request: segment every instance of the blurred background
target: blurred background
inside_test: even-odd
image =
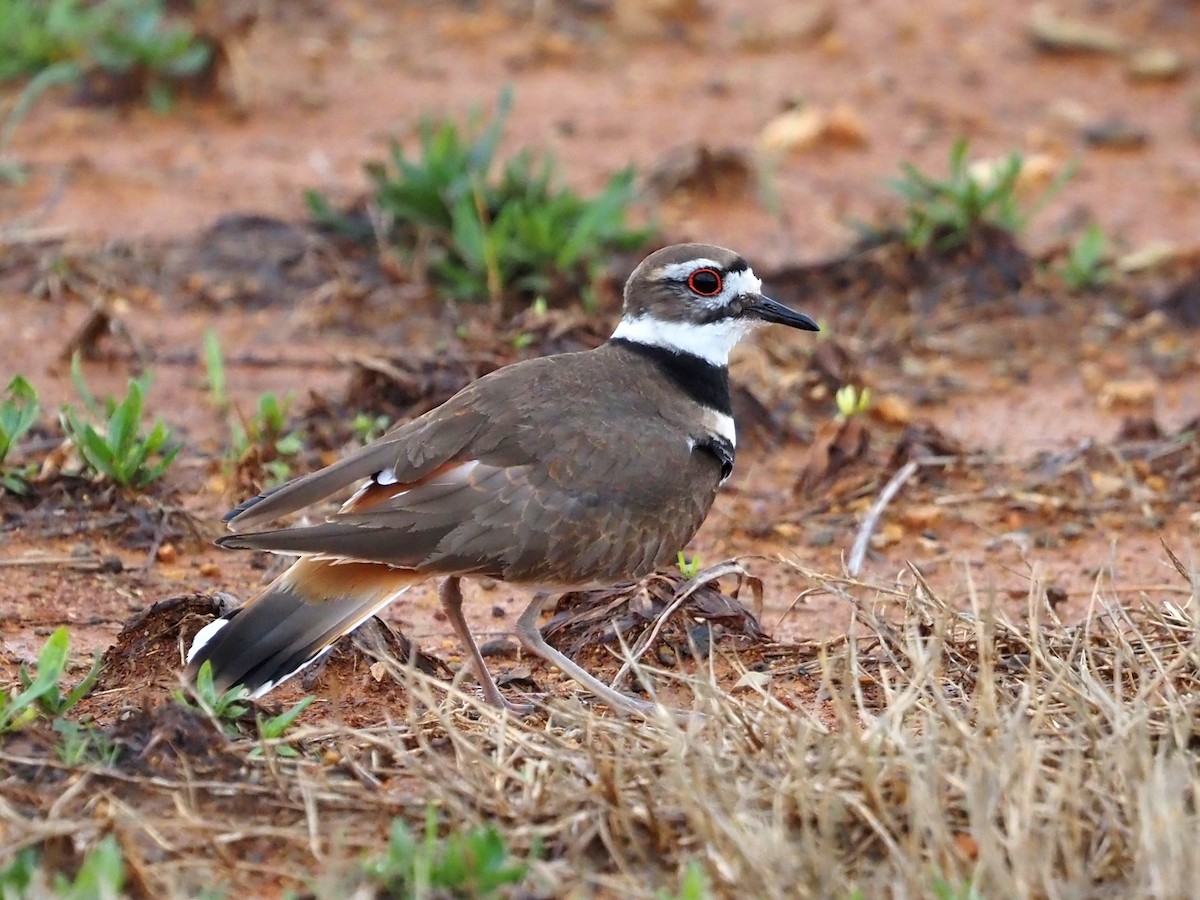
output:
[[[1028,242],[1046,248],[1096,221],[1118,249],[1130,250],[1158,240],[1192,244],[1200,228],[1200,5],[1192,0],[1065,0],[1057,5],[940,0],[911,4],[822,0],[555,0],[425,3],[109,0],[0,0],[0,77],[8,111],[0,146],[4,164],[0,210],[6,232],[18,227],[102,238],[188,232],[234,210],[291,218],[306,214],[302,191],[313,187],[342,201],[365,191],[364,163],[382,156],[390,140],[412,147],[422,115],[464,120],[471,110],[494,111],[505,86],[513,93],[501,144],[505,153],[526,146],[554,156],[570,185],[591,192],[626,165],[634,167],[640,211],[673,239],[699,238],[738,246],[766,263],[812,260],[845,250],[856,236],[855,223],[878,223],[898,203],[888,184],[906,159],[929,171],[943,170],[953,140],[967,137],[972,158],[989,159],[1016,150],[1027,160],[1023,187],[1037,189],[1071,167],[1074,177],[1029,224]],[[51,28],[38,28],[38,9],[54,11]]]

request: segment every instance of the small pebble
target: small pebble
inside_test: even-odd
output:
[[[1086,143],[1094,147],[1119,150],[1134,150],[1143,148],[1149,141],[1149,136],[1146,130],[1115,116],[1084,128],[1082,135]]]
[[[1071,18],[1058,13],[1048,5],[1037,5],[1028,21],[1027,28],[1031,40],[1040,51],[1051,53],[1087,53],[1112,54],[1122,51],[1125,43],[1121,35],[1115,31],[1081,19]]]
[[[498,638],[483,643],[480,647],[480,653],[485,657],[511,657],[516,655],[517,649],[515,643],[506,638]]]
[[[913,416],[912,409],[905,400],[895,394],[886,394],[878,398],[869,411],[876,419],[890,425],[905,425],[911,423]]]
[[[1123,478],[1102,471],[1091,471],[1088,476],[1093,489],[1099,496],[1104,498],[1115,497],[1126,492],[1127,484]]]
[[[215,577],[219,575],[221,570],[217,564],[210,562],[201,565],[199,569],[200,575],[204,577]]]
[[[691,642],[695,649],[695,655],[700,656],[707,655],[715,637],[708,623],[700,623],[690,630],[689,635]]]
[[[836,6],[828,2],[799,2],[793,2],[773,5],[762,4],[752,17],[735,22],[732,30],[741,49],[753,52],[770,52],[816,41],[827,35],[834,27],[836,20]]]
[[[1144,81],[1169,81],[1181,77],[1185,71],[1185,62],[1180,54],[1168,48],[1152,47],[1134,52],[1129,58],[1127,65],[1127,72],[1131,78]]]
[[[810,546],[817,547],[827,547],[832,546],[837,538],[835,532],[829,529],[824,529],[814,532],[808,536],[808,542]]]
[[[1061,537],[1066,540],[1075,540],[1081,537],[1085,534],[1086,530],[1083,525],[1077,522],[1067,522],[1060,530]]]
[[[176,562],[178,555],[177,551],[174,545],[169,543],[165,543],[160,546],[156,552],[156,558],[159,562],[169,564]]]

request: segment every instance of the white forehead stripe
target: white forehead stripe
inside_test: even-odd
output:
[[[698,357],[715,366],[726,367],[730,353],[739,340],[761,323],[756,319],[728,318],[705,324],[665,320],[649,315],[622,318],[612,335],[612,339],[622,339],[645,345],[654,346]]]
[[[725,278],[723,294],[732,297],[744,294],[760,294],[762,287],[762,281],[754,273],[752,269],[748,268],[741,271],[729,273]]]
[[[702,268],[710,268],[720,271],[722,267],[715,261],[705,258],[699,258],[682,263],[675,263],[663,266],[657,270],[656,275],[661,280],[671,279],[684,280],[693,272]]]

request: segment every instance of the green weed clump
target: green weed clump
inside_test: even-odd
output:
[[[215,687],[211,663],[206,661],[197,672],[191,696],[180,690],[174,694],[175,701],[190,709],[197,709],[212,718],[230,737],[240,734],[238,726],[251,710],[249,691],[243,685],[235,685],[221,692]],[[264,742],[273,742],[275,755],[284,758],[295,758],[300,755],[296,749],[280,742],[299,716],[316,699],[311,695],[303,698],[287,710],[269,718],[256,713],[255,719],[259,739]],[[262,746],[253,749],[249,756],[256,758],[262,755]]]
[[[194,683],[194,703],[181,690],[175,694],[176,701],[189,708],[198,709],[206,713],[223,726],[232,725],[245,716],[251,710],[248,704],[249,692],[243,685],[235,685],[223,691],[218,691],[215,686],[211,663],[206,661],[199,669]]]
[[[528,868],[524,862],[512,858],[503,836],[493,827],[476,828],[439,837],[437,811],[431,807],[427,809],[424,833],[420,839],[413,836],[403,821],[398,819],[393,822],[388,846],[381,856],[365,864],[367,875],[380,884],[389,896],[404,897],[452,896],[486,898],[493,896],[503,887],[518,884],[524,879]]]
[[[291,460],[303,449],[303,437],[299,432],[287,430],[292,399],[290,394],[281,399],[271,391],[260,395],[255,412],[247,417],[229,398],[224,357],[216,331],[209,329],[205,334],[203,351],[210,394],[214,407],[228,422],[232,439],[226,456],[232,469],[261,467],[265,487],[277,486],[288,479],[292,472]]]
[[[61,718],[53,722],[52,729],[60,735],[60,742],[56,748],[56,753],[61,762],[69,766],[78,766],[97,765],[103,767],[110,767],[116,764],[122,753],[122,746],[93,724],[77,722],[69,719]]]
[[[1014,234],[1021,232],[1029,221],[1057,192],[1074,172],[1069,168],[1030,204],[1023,204],[1018,196],[1018,185],[1024,165],[1024,158],[1018,153],[1011,153],[990,170],[985,172],[972,167],[968,160],[968,141],[959,138],[950,151],[948,176],[941,179],[928,175],[909,162],[902,165],[903,177],[890,181],[890,186],[905,202],[904,239],[914,250],[933,246],[939,250],[951,250],[966,244],[975,228],[984,223]]]
[[[233,460],[237,463],[247,458],[247,454],[253,452],[267,474],[265,486],[271,487],[281,484],[291,476],[292,467],[289,461],[303,449],[303,437],[299,432],[286,430],[291,404],[290,394],[281,400],[272,392],[267,392],[260,396],[257,409],[253,415],[231,423]]]
[[[1112,279],[1113,268],[1109,263],[1109,249],[1107,240],[1102,229],[1093,223],[1083,233],[1075,243],[1071,246],[1064,263],[1058,271],[1061,276],[1073,290],[1081,291],[1099,287]]]
[[[4,469],[4,464],[9,453],[18,440],[33,426],[41,409],[36,391],[24,377],[17,375],[9,383],[0,397],[0,487],[13,493],[25,493],[28,489],[25,479],[26,473],[22,471],[9,471]]]
[[[0,734],[22,728],[42,714],[56,717],[64,715],[90,692],[99,677],[102,662],[97,655],[89,672],[76,687],[64,693],[61,684],[68,658],[69,634],[66,627],[60,627],[48,639],[40,652],[35,676],[31,676],[23,665],[18,671],[20,687],[8,694],[0,694]]]
[[[211,61],[211,49],[186,22],[169,21],[164,0],[0,0],[0,82],[33,77],[52,69],[59,73],[55,80],[80,82],[91,72],[125,77],[137,75],[146,97],[157,109],[170,106],[172,82],[200,74]]]
[[[72,360],[72,376],[87,408],[96,416],[106,420],[100,429],[82,419],[72,407],[63,407],[61,421],[67,437],[78,450],[88,467],[98,475],[124,487],[144,490],[163,475],[181,449],[181,445],[169,443],[172,433],[162,420],[156,420],[147,434],[140,432],[144,398],[150,378],[131,379],[125,397],[118,401],[110,397],[105,400],[103,411],[83,381],[78,355]]]
[[[351,430],[356,440],[362,445],[370,444],[386,433],[391,425],[391,420],[389,416],[382,414],[374,415],[364,412],[358,412],[351,423]]]
[[[78,870],[73,878],[61,872],[47,872],[35,848],[27,848],[17,853],[10,863],[0,869],[0,897],[4,900],[21,900],[38,897],[54,897],[63,900],[114,900],[121,897],[126,878],[123,855],[116,839],[110,834],[99,840],[87,851]]]
[[[616,174],[599,194],[587,198],[562,185],[553,160],[524,150],[500,164],[496,152],[510,104],[510,94],[503,93],[495,117],[484,123],[477,113],[464,129],[452,122],[427,118],[421,122],[418,148],[412,156],[393,143],[388,160],[367,165],[385,236],[398,250],[419,260],[437,288],[455,299],[530,302],[541,295],[560,301],[581,295],[589,303],[597,277],[611,254],[642,247],[653,231],[628,225],[627,217],[635,186],[631,168]],[[374,234],[333,209],[325,198],[311,190],[306,197],[316,221],[350,236],[369,240]]]

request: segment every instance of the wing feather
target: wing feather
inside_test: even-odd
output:
[[[464,391],[437,409],[392,431],[374,443],[323,469],[297,478],[241,504],[225,516],[224,521],[233,530],[272,520],[311,506],[371,476],[386,472],[386,480],[401,486],[418,482],[450,461],[471,441],[484,419],[472,410]]]
[[[232,522],[239,525],[261,522],[304,507],[356,481],[382,472],[322,524],[225,536],[223,546],[386,563],[428,574],[483,574],[519,583],[603,583],[639,575],[672,558],[702,523],[719,485],[720,463],[708,452],[699,452],[678,423],[661,415],[653,400],[640,394],[635,372],[628,373],[628,383],[613,387],[627,402],[613,407],[610,395],[596,391],[595,384],[612,380],[612,370],[593,370],[590,356],[568,368],[545,358],[504,368],[472,384],[443,405],[341,463],[296,481],[245,508]],[[571,398],[560,405],[537,402],[548,393]]]

